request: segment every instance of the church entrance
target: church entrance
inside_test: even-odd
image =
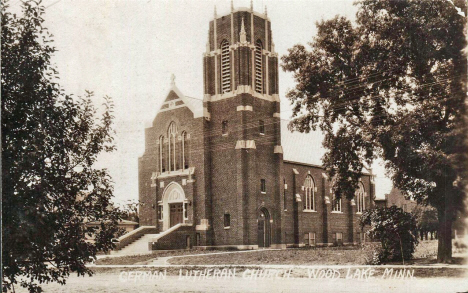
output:
[[[172,203],[174,204],[169,204],[170,208],[170,227],[183,222],[183,204],[181,203]]]
[[[184,223],[188,220],[187,215],[188,214],[186,210],[188,207],[187,200],[183,188],[179,184],[175,182],[171,182],[164,191],[162,198],[162,228],[162,232],[180,223]]]
[[[258,244],[259,248],[262,247],[270,247],[271,243],[271,230],[270,215],[267,209],[262,207],[259,211],[258,218]]]

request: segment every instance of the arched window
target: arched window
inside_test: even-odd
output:
[[[229,44],[227,40],[224,40],[221,44],[221,75],[222,93],[225,93],[231,91],[231,72],[230,59]]]
[[[304,210],[315,210],[315,185],[313,179],[310,175],[308,175],[305,180],[304,185],[305,196],[304,201]]]
[[[332,212],[342,212],[342,199],[341,197],[338,199],[333,189],[336,183],[336,178],[333,178],[331,181],[331,185],[330,192],[332,196]]]
[[[177,128],[174,122],[171,122],[168,129],[168,171],[175,171],[176,169],[176,144],[177,132]]]
[[[258,39],[255,45],[255,91],[259,93],[262,93],[263,86],[262,79],[262,48],[263,50],[262,42]]]
[[[357,207],[357,211],[358,213],[362,213],[364,211],[365,207],[365,191],[362,182],[360,182],[359,185],[358,189],[356,190],[355,197]]]
[[[159,171],[162,173],[166,171],[165,163],[164,150],[164,136],[160,136],[159,139]]]
[[[186,132],[184,131],[181,136],[181,153],[182,165],[182,169],[187,169],[188,167],[188,136]]]
[[[334,194],[333,197],[333,202],[332,211],[335,212],[340,212],[342,211],[341,198],[341,196],[338,200]]]

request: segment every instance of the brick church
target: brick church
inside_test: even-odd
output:
[[[262,247],[285,247],[289,246],[355,244],[361,241],[363,235],[357,221],[363,210],[372,207],[375,189],[372,173],[363,173],[354,200],[335,200],[331,191],[332,181],[326,175],[320,159],[324,152],[321,146],[323,136],[319,133],[304,134],[287,130],[287,121],[280,119],[280,101],[278,85],[278,55],[275,50],[270,20],[266,14],[255,12],[252,7],[232,9],[228,15],[215,16],[209,23],[208,40],[203,58],[204,96],[195,98],[184,95],[177,87],[173,76],[170,89],[151,126],[145,129],[145,152],[139,159],[140,226],[151,227],[158,236],[153,239],[153,249],[222,246],[252,249]]]

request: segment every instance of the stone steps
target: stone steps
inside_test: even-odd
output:
[[[146,234],[141,237],[133,242],[127,245],[121,249],[116,251],[112,251],[112,253],[110,254],[117,255],[127,255],[148,254],[153,252],[149,249],[148,243],[152,241],[153,238],[158,237],[159,234]]]

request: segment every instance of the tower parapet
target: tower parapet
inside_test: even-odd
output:
[[[273,101],[279,102],[278,91],[278,56],[274,49],[270,20],[266,13],[262,14],[245,7],[236,8],[231,4],[231,13],[219,16],[215,14],[209,25],[207,48],[204,54],[204,93],[205,101],[217,100],[234,96],[242,92],[251,92],[255,97]]]

